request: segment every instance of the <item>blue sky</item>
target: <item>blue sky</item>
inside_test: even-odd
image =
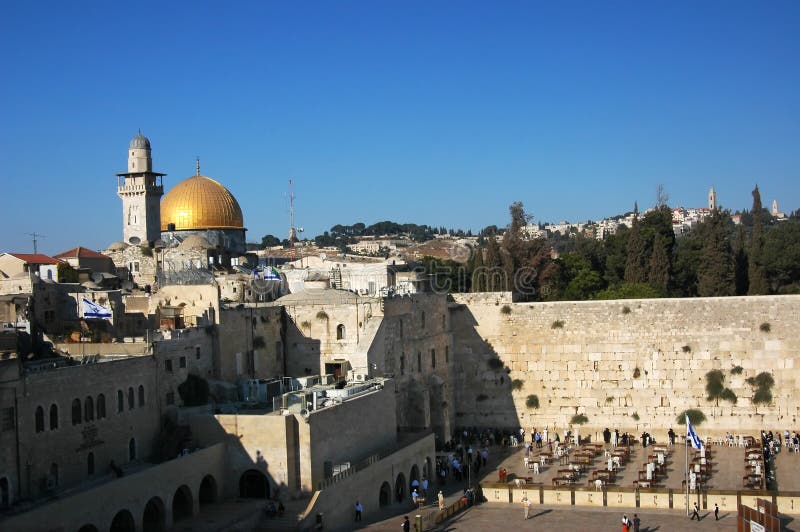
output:
[[[749,208],[753,185],[758,183],[766,206],[776,197],[785,211],[800,208],[800,2],[465,2],[340,2],[99,2],[95,3],[15,2],[5,4],[0,22],[0,180],[3,190],[1,250],[30,252],[30,232],[45,233],[39,250],[53,254],[78,244],[98,249],[122,238],[121,211],[114,174],[126,170],[126,146],[139,127],[152,141],[155,170],[167,173],[166,188],[193,174],[195,157],[200,155],[203,173],[224,183],[240,202],[251,242],[270,232],[284,238],[288,223],[287,179],[295,178],[296,221],[313,237],[335,224],[387,220],[477,229],[490,224],[505,225],[509,203],[520,199],[537,221],[597,219],[654,203],[657,184],[665,185],[672,205],[701,206],[713,184],[724,207]]]

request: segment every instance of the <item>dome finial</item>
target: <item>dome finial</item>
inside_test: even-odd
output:
[[[200,159],[198,155],[196,158],[196,176],[200,176]]]

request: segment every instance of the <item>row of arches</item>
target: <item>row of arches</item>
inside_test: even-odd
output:
[[[153,496],[148,500],[143,509],[141,518],[143,531],[162,532],[166,530],[167,524],[167,506],[162,498],[158,496]],[[178,487],[172,495],[169,505],[171,511],[173,524],[187,519],[194,515],[194,495],[190,487],[184,484]],[[202,480],[197,491],[197,498],[201,512],[203,507],[217,502],[219,497],[216,479],[211,475],[205,475]],[[128,509],[121,509],[114,515],[109,530],[113,532],[136,532],[136,521],[133,513]],[[93,524],[87,524],[79,528],[78,532],[98,532],[98,528]]]
[[[87,396],[82,402],[80,398],[73,399],[71,406],[71,422],[73,426],[83,423],[106,418],[106,400],[105,395],[101,393],[95,397]],[[36,407],[34,415],[34,425],[36,433],[44,432],[46,427],[45,410],[41,405]],[[49,430],[53,431],[59,428],[59,408],[55,403],[50,405],[48,414]],[[134,409],[136,405],[137,394],[132,386],[127,389],[127,402],[129,410]],[[122,413],[125,409],[125,393],[121,390],[117,390],[117,412]],[[145,407],[145,390],[143,385],[138,385],[138,407]]]
[[[389,481],[384,481],[381,485],[378,491],[378,506],[383,507],[388,506],[394,503],[402,504],[409,501],[413,490],[414,480],[422,486],[422,479],[426,478],[430,481],[428,495],[431,496],[433,484],[436,480],[432,474],[431,459],[427,458],[423,466],[422,475],[420,475],[420,468],[415,464],[411,466],[407,477],[403,472],[399,472],[394,479],[394,488],[390,485]]]
[[[192,517],[194,513],[194,493],[188,485],[184,484],[176,489],[170,500],[166,502],[160,496],[154,496],[149,499],[142,510],[141,519],[143,531],[161,532],[167,529],[167,503],[171,511],[173,524]],[[239,495],[243,498],[269,499],[270,495],[270,486],[268,478],[263,472],[252,469],[242,473],[239,482]],[[220,497],[216,480],[213,475],[208,474],[203,477],[196,492],[198,505],[201,511],[205,506],[216,503]],[[121,509],[114,515],[110,527],[110,532],[136,532],[136,520],[133,513],[128,509]],[[77,532],[98,532],[98,528],[93,524],[85,524]]]

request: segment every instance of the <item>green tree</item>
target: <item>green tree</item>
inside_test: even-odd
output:
[[[645,271],[644,267],[645,261],[645,243],[642,238],[640,224],[638,219],[638,215],[635,215],[630,233],[628,237],[626,256],[624,279],[626,283],[641,283],[645,281]]]
[[[748,291],[748,295],[761,295],[769,293],[769,289],[763,264],[762,254],[763,240],[762,207],[759,189],[757,185],[752,192],[753,200],[752,210],[753,222],[748,260],[748,278],[749,282]]]
[[[261,245],[262,249],[264,248],[277,246],[281,244],[280,239],[271,234],[269,234],[262,237],[261,241]]]
[[[712,296],[729,296],[735,294],[735,282],[732,251],[727,224],[731,221],[729,215],[715,208],[699,227],[702,240],[702,257],[697,269],[698,281],[698,295],[705,297]]]
[[[484,269],[483,252],[482,248],[478,247],[473,251],[472,260],[472,266],[471,270],[472,284],[471,288],[473,292],[482,292],[487,291],[486,286],[486,277],[484,274]]]
[[[650,259],[648,271],[648,282],[655,286],[666,290],[668,286],[670,278],[670,266],[669,257],[665,248],[664,238],[660,234],[656,234],[653,246],[653,250]]]
[[[506,280],[504,276],[498,275],[502,270],[502,260],[500,254],[500,249],[495,237],[491,237],[486,240],[488,240],[485,261],[485,268],[487,272],[486,287],[486,291],[493,292],[506,290]]]
[[[736,235],[733,246],[735,289],[736,295],[746,295],[748,291],[748,259],[746,251],[746,243],[744,226],[740,224],[737,228]]]
[[[766,232],[762,252],[762,259],[770,285],[770,289],[775,293],[800,293],[800,222],[793,220],[789,220],[780,223]]]

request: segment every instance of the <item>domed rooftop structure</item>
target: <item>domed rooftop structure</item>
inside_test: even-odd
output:
[[[161,202],[161,231],[178,230],[227,229],[244,229],[242,211],[236,199],[223,185],[213,179],[201,175],[190,177],[174,186],[163,198]],[[170,224],[174,224],[174,229],[170,228]]]
[[[118,241],[110,244],[107,249],[110,251],[120,251],[126,249],[129,245],[125,243],[120,241]]]
[[[151,145],[149,139],[141,134],[140,130],[137,135],[130,141],[129,149],[144,149],[151,150]]]
[[[214,247],[205,237],[195,234],[187,237],[178,247],[183,250],[190,249],[209,249]]]

